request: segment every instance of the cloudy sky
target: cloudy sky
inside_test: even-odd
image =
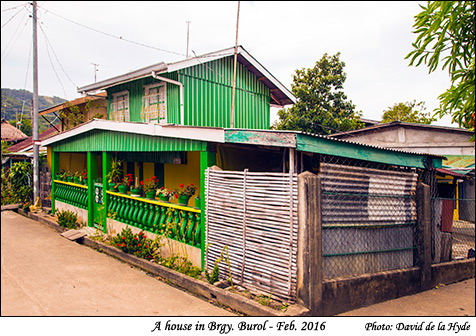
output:
[[[240,1],[238,42],[284,85],[291,90],[292,77],[296,69],[312,67],[326,53],[330,55],[340,52],[347,76],[343,91],[367,119],[380,120],[384,110],[398,102],[424,101],[428,112],[439,106],[437,97],[450,86],[448,72],[440,69],[429,75],[426,66],[410,67],[404,57],[411,51],[416,35],[412,33],[415,15],[421,11],[417,1],[394,2],[333,2]],[[172,62],[184,59],[187,52],[187,25],[189,29],[189,55],[199,55],[232,47],[235,43],[238,1],[208,2],[152,1],[146,2],[134,1],[118,2],[38,1],[39,89],[40,95],[57,96],[70,100],[81,96],[75,88],[95,82],[95,63],[97,81],[160,62]],[[14,1],[2,1],[1,58],[1,87],[32,90],[32,21],[29,15],[32,7],[28,2]],[[434,124],[450,126],[450,118],[445,118]]]

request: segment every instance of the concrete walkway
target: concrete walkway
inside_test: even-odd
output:
[[[442,285],[430,290],[412,295],[402,297],[343,313],[336,316],[470,316],[475,317],[475,279],[473,278],[459,282],[447,285]],[[476,320],[472,319],[473,323]]]
[[[166,284],[125,263],[87,247],[68,240],[53,230],[37,222],[11,211],[1,211],[1,316],[235,316],[231,312],[214,306],[203,300]]]

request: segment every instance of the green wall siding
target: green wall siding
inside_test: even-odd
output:
[[[184,125],[196,126],[230,127],[234,61],[232,56],[186,68],[170,74],[158,74],[160,76],[179,81],[184,84]],[[241,64],[238,63],[237,70],[235,114],[235,128],[269,129],[270,123],[270,94],[269,89]],[[108,89],[108,110],[109,112],[113,94],[125,90],[129,91],[130,122],[142,122],[140,116],[142,105],[142,98],[144,94],[144,86],[158,81],[151,77],[141,79],[118,85]],[[179,89],[177,85],[167,83],[166,91],[167,103],[167,123],[180,124]]]

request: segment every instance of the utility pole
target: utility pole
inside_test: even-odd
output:
[[[33,155],[34,153],[33,162],[33,201],[36,205],[36,201],[39,196],[40,185],[39,176],[39,127],[38,104],[38,55],[37,32],[37,2],[33,1],[33,61],[33,116],[32,120],[33,132],[32,136],[33,140]]]
[[[189,57],[189,51],[188,53],[189,49],[189,26],[191,22],[192,21],[186,21],[187,25],[187,41],[186,56],[187,60]]]
[[[96,84],[97,78],[96,74],[98,70],[97,69],[97,68],[99,65],[100,64],[90,63],[93,64],[94,68],[94,81]]]
[[[231,119],[230,123],[230,127],[234,129],[235,123],[235,111],[236,89],[236,79],[237,59],[238,37],[239,17],[240,5],[240,1],[238,1],[237,19],[236,28],[236,40],[235,44],[234,61],[234,72],[233,79],[232,98]]]

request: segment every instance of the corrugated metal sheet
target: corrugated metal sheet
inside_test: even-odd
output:
[[[230,127],[232,96],[233,70],[233,58],[229,57],[180,70],[179,79],[184,83],[185,99],[185,124],[196,126]],[[269,89],[242,65],[238,64],[237,70],[235,128],[268,129],[270,122]]]
[[[64,152],[106,151],[136,151],[140,152],[153,151],[200,151],[207,145],[204,142],[196,140],[171,138],[159,137],[142,134],[134,134],[122,132],[111,132],[100,130],[93,130],[93,131],[73,137],[51,145],[53,151]]]
[[[332,278],[344,276],[351,276],[393,269],[413,267],[414,229],[417,220],[415,195],[417,182],[417,173],[401,172],[333,164],[321,163],[320,172],[322,187],[321,209],[322,213],[323,236],[324,278]]]

